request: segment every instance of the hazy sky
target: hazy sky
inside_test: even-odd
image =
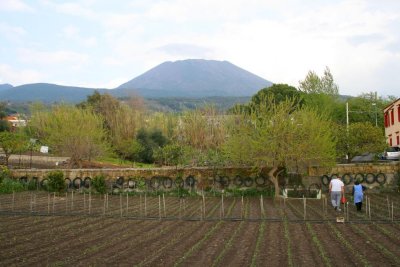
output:
[[[376,90],[380,96],[394,95],[400,97],[400,0],[346,0],[340,1],[318,0],[210,0],[195,1],[189,0],[167,0],[163,1],[141,0],[86,0],[68,1],[36,0],[0,0],[0,83],[9,83],[15,86],[27,83],[43,82],[90,87],[114,88],[163,62],[194,58],[225,60],[275,83],[286,83],[298,87],[299,81],[304,79],[310,69],[322,76],[325,66],[329,67],[339,87],[340,94],[355,95]]]

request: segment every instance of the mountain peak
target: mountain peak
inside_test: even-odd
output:
[[[162,63],[139,76],[119,86],[117,89],[127,91],[132,90],[143,96],[218,96],[251,96],[261,89],[272,85],[272,83],[243,69],[242,69],[227,61],[223,61],[199,59],[185,59],[187,60],[167,61]]]

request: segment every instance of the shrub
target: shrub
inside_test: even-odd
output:
[[[98,193],[105,194],[107,192],[107,188],[105,179],[104,175],[98,175],[94,177],[92,181],[92,186]]]
[[[6,179],[5,177],[0,185],[0,193],[7,193],[18,192],[26,190],[26,186],[17,180],[12,179],[7,177]]]
[[[58,171],[53,171],[51,172],[47,175],[48,183],[47,187],[49,191],[56,192],[56,191],[59,192],[64,191],[66,186],[64,180],[64,175],[62,171],[56,170]]]
[[[10,170],[6,167],[2,167],[0,170],[0,184],[2,183],[3,179],[7,178],[11,178],[11,174]]]

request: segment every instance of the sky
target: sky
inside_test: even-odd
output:
[[[274,83],[285,83],[297,87],[310,70],[322,77],[325,67],[329,68],[338,86],[340,94],[357,96],[363,93],[377,92],[379,96],[400,96],[400,1],[396,0],[240,0],[117,0],[78,0],[74,1],[38,0],[0,0],[0,84],[7,83],[17,86],[22,84],[43,82],[94,88],[114,88],[140,75],[163,62],[191,59],[225,60]]]

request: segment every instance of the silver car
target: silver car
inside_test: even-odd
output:
[[[400,147],[390,147],[386,149],[384,153],[383,158],[387,160],[399,160],[400,156]]]

